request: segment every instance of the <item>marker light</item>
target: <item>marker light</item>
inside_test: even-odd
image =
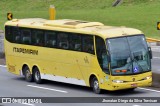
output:
[[[114,71],[117,73],[118,73],[121,71],[119,70]]]
[[[121,70],[121,72],[127,72],[127,70]]]
[[[128,71],[126,70],[115,70],[116,73],[123,72],[124,72],[124,73]]]

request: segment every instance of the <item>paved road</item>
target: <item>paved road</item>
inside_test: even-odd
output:
[[[38,84],[26,82],[23,77],[21,77],[11,74],[7,72],[6,67],[0,66],[0,97],[160,97],[160,91],[149,89],[138,88],[133,92],[120,91],[114,92],[104,91],[103,94],[94,94],[90,88],[84,87],[67,84],[54,82],[52,81],[45,81],[45,83],[40,85]],[[104,103],[99,103],[101,104],[96,103],[96,104],[91,103],[81,104],[80,103],[74,104],[69,103],[67,104],[60,103],[58,104],[45,104],[45,106],[49,106],[53,105],[60,106],[65,105],[72,106],[80,106],[82,105],[87,106],[91,105],[92,106],[106,106],[106,104]],[[136,106],[151,106],[148,104],[132,103],[123,104],[119,104],[115,103],[113,104],[107,105],[112,106]],[[33,106],[44,106],[44,104],[4,104],[1,106],[24,106],[28,105]],[[153,106],[158,106],[158,104],[154,103]]]

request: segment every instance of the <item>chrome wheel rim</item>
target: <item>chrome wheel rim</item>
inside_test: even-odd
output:
[[[36,71],[35,74],[35,79],[38,81],[40,79],[40,75],[38,71]]]
[[[26,76],[28,80],[31,76],[30,71],[28,70],[26,70]]]
[[[94,89],[97,90],[99,89],[99,84],[97,80],[95,81],[94,82]]]

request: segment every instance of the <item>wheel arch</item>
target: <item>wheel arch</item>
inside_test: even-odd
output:
[[[39,69],[38,65],[33,65],[32,69],[32,73],[34,73],[34,69],[36,69],[37,68],[40,72],[40,67]]]
[[[92,83],[93,78],[96,77],[98,81],[99,81],[99,80],[96,74],[91,74],[89,78],[89,86],[92,87],[91,83]]]

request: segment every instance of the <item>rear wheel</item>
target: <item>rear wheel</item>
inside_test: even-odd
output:
[[[36,68],[32,71],[34,71],[34,81],[38,84],[42,83],[42,81],[39,69],[37,68]]]
[[[32,82],[33,80],[33,76],[30,71],[28,66],[26,66],[25,68],[24,66],[23,73],[24,71],[25,80],[29,82]]]
[[[101,93],[101,89],[99,87],[99,83],[96,77],[95,76],[92,80],[92,86],[93,90],[96,94],[100,94]]]

